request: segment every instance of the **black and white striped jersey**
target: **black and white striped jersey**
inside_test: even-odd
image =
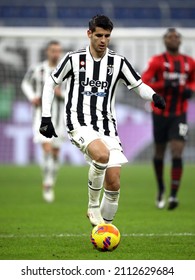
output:
[[[127,59],[119,55],[107,48],[106,54],[100,60],[96,61],[91,55],[89,46],[84,49],[66,54],[57,67],[51,74],[52,78],[56,84],[61,83],[66,80],[65,105],[66,123],[68,131],[72,131],[80,126],[92,126],[94,130],[98,131],[105,135],[112,136],[116,136],[117,134],[115,112],[114,103],[115,105],[115,95],[117,86],[121,81],[126,85],[129,90],[139,86],[142,82],[140,76],[135,71],[127,60]]]
[[[31,101],[35,98],[42,98],[43,88],[46,80],[51,74],[54,69],[54,68],[50,67],[48,61],[43,61],[34,66],[33,66],[29,69],[25,75],[21,85],[23,91],[29,101]],[[62,121],[63,124],[64,120],[64,113],[63,115],[64,107],[64,98],[59,98],[55,96],[54,101],[52,105],[52,120],[55,126],[59,126]],[[37,123],[38,127],[39,126],[41,118],[41,106],[37,106],[33,108],[33,123]],[[64,93],[65,92],[61,91],[63,97]]]

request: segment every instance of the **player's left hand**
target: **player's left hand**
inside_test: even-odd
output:
[[[164,98],[161,96],[155,93],[152,97],[154,102],[154,106],[160,109],[165,109],[166,104]]]
[[[39,107],[41,104],[41,98],[37,97],[35,99],[34,97],[31,101],[31,104],[36,107]]]
[[[52,123],[51,121],[51,117],[42,117],[42,119],[39,131],[40,131],[41,134],[48,138],[52,138],[52,136],[57,137],[58,137],[56,133]]]

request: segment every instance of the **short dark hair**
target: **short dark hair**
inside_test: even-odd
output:
[[[178,36],[181,37],[181,35],[177,30],[176,28],[172,27],[171,27],[167,29],[163,37],[164,38],[170,33],[174,32],[177,33]]]
[[[98,27],[103,28],[103,29],[112,31],[113,27],[113,23],[112,22],[107,16],[101,15],[97,15],[93,17],[89,22],[89,31],[90,29],[93,33],[95,31],[96,27]]]
[[[56,40],[52,40],[48,42],[46,46],[46,50],[52,45],[61,45],[59,44],[61,43]]]

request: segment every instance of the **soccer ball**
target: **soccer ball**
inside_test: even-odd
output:
[[[118,247],[120,240],[120,233],[116,226],[115,226],[111,224],[106,224],[102,223],[94,227],[91,233],[91,242],[97,250],[102,251],[112,251]]]

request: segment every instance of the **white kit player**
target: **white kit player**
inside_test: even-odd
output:
[[[96,225],[103,222],[110,223],[112,222],[117,211],[119,198],[120,186],[120,173],[121,165],[128,161],[123,153],[119,137],[118,136],[114,105],[116,89],[119,82],[123,82],[129,90],[134,89],[142,98],[153,101],[156,107],[165,108],[164,99],[157,94],[149,87],[143,83],[140,77],[125,58],[108,49],[111,33],[113,28],[113,24],[108,17],[101,15],[97,15],[90,20],[88,34],[90,45],[79,51],[67,53],[58,66],[47,80],[44,87],[42,101],[42,120],[40,128],[40,132],[45,136],[49,138],[53,136],[57,137],[51,119],[51,107],[53,96],[53,91],[56,86],[66,80],[65,105],[65,117],[67,130],[71,141],[83,152],[90,165],[88,176],[88,191],[89,199],[87,215],[92,225]],[[101,190],[104,185],[104,193],[100,204],[100,198]]]
[[[54,70],[58,63],[62,53],[62,49],[60,43],[56,41],[50,41],[47,45],[46,50],[46,54],[47,60],[46,60],[31,68],[29,70],[26,74],[22,82],[21,86],[24,93],[33,106],[33,127],[34,143],[40,143],[42,148],[43,154],[42,162],[43,180],[43,197],[45,201],[50,202],[54,201],[54,190],[53,188],[55,183],[57,171],[59,166],[59,150],[64,138],[65,129],[63,113],[64,107],[64,99],[63,92],[60,87],[55,87],[55,96],[51,111],[52,111],[52,121],[55,125],[57,133],[59,134],[59,138],[54,138],[52,139],[46,138],[40,134],[39,129],[41,118],[41,103],[43,88],[46,78],[50,76],[51,72]]]

